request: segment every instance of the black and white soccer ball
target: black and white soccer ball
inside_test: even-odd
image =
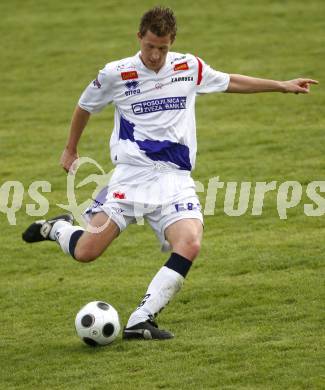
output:
[[[75,320],[75,325],[78,336],[87,344],[91,346],[104,345],[112,343],[118,335],[120,331],[120,322],[118,313],[112,305],[102,301],[94,301],[85,305],[77,314]]]

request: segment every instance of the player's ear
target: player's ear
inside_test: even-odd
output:
[[[140,32],[137,32],[137,37],[140,42],[142,38],[142,37]]]

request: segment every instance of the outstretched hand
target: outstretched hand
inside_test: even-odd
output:
[[[314,84],[318,84],[317,80],[310,79],[298,78],[299,79],[295,79],[283,82],[284,89],[283,93],[297,93],[295,94],[304,93],[309,93],[310,89],[310,85]]]

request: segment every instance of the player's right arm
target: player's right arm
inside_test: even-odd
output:
[[[78,104],[73,114],[70,129],[68,140],[65,148],[61,156],[60,163],[64,170],[68,172],[73,167],[73,163],[78,157],[77,147],[83,131],[87,125],[90,115],[101,111],[105,106],[113,101],[112,74],[111,67],[108,63],[99,73],[96,79],[91,82],[80,97]]]
[[[67,173],[69,171],[73,163],[78,157],[77,146],[83,131],[87,124],[90,116],[89,112],[83,109],[78,105],[77,106],[73,114],[70,129],[68,140],[65,148],[62,154],[60,160],[60,164]]]

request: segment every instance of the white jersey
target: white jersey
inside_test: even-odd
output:
[[[142,166],[151,166],[157,163],[163,167],[190,171],[194,169],[197,145],[196,141],[195,100],[198,94],[226,91],[229,83],[229,75],[212,69],[200,59],[190,54],[168,53],[165,64],[158,73],[149,69],[143,64],[139,52],[135,56],[109,63],[100,71],[96,79],[92,81],[83,93],[79,101],[79,106],[90,113],[95,113],[100,111],[111,102],[115,105],[115,114],[114,127],[110,142],[111,158],[114,165],[119,163]]]

